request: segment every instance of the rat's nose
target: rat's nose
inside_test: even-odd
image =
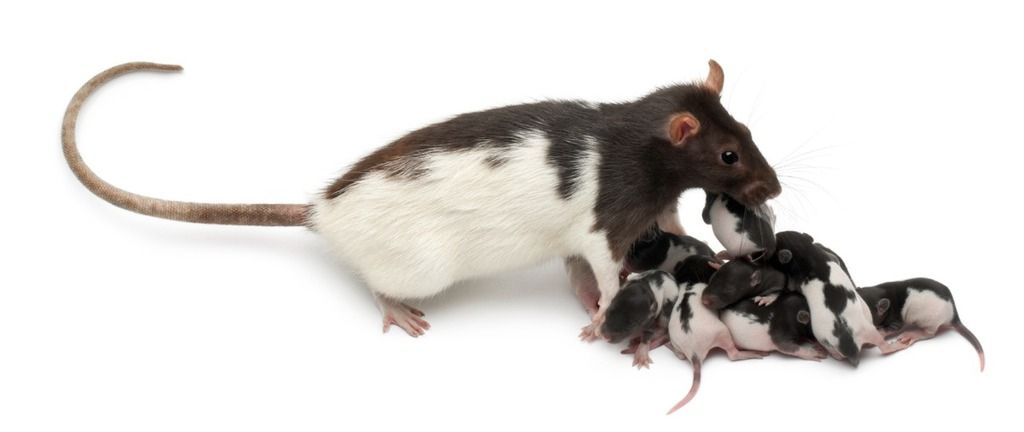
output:
[[[701,299],[702,304],[706,307],[709,308],[713,308],[714,304],[716,304],[718,299],[714,296],[708,295],[703,295]]]
[[[755,207],[761,205],[769,199],[775,198],[781,194],[781,186],[776,183],[759,182],[752,183],[752,184],[743,190],[743,201],[747,201],[744,204],[750,207]]]

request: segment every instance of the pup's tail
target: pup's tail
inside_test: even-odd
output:
[[[71,100],[66,110],[62,127],[62,142],[64,155],[70,168],[83,185],[97,196],[114,205],[133,212],[162,218],[195,223],[272,226],[301,226],[306,224],[309,206],[304,204],[215,204],[164,200],[135,194],[113,186],[99,177],[86,165],[79,152],[76,141],[76,124],[78,115],[84,102],[94,91],[107,82],[123,74],[138,71],[157,71],[174,72],[182,70],[181,66],[136,62],[119,65],[100,73],[84,84]]]
[[[985,357],[983,349],[979,341],[973,333],[965,326],[961,322],[957,321],[953,326],[974,348],[979,355],[980,365],[980,369],[983,373],[985,366]]]
[[[699,389],[701,378],[701,359],[697,356],[692,356],[693,374],[693,379],[691,388],[684,398],[682,399],[665,414],[667,415],[671,414],[681,408],[693,399]]]

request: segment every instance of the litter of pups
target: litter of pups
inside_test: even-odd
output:
[[[623,354],[634,354],[633,365],[643,369],[651,364],[649,351],[667,343],[677,357],[693,363],[693,383],[689,392],[668,413],[674,412],[692,400],[700,385],[701,365],[712,348],[723,349],[731,360],[760,358],[773,351],[817,362],[829,356],[857,367],[863,347],[877,347],[884,355],[899,351],[949,328],[958,331],[977,351],[982,372],[986,361],[980,341],[962,323],[949,289],[934,279],[916,278],[857,289],[842,257],[807,234],[793,231],[774,233],[775,216],[767,204],[751,210],[725,194],[708,194],[703,216],[726,250],[716,254],[704,243],[692,237],[663,232],[654,227],[649,234],[635,243],[624,263],[630,274],[610,305],[601,332],[611,342],[630,341]]]

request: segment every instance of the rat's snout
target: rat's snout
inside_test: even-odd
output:
[[[710,309],[715,310],[719,309],[721,301],[719,297],[711,294],[706,293],[701,296],[701,301],[704,306]]]
[[[755,181],[742,190],[740,199],[747,207],[755,207],[760,205],[768,200],[776,197],[781,194],[781,186],[776,178],[769,181]]]

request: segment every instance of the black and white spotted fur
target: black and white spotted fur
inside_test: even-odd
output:
[[[867,303],[871,310],[875,324],[886,337],[897,339],[895,345],[897,349],[905,349],[917,341],[933,337],[940,331],[951,328],[957,330],[975,349],[979,357],[981,371],[985,366],[985,358],[983,349],[977,338],[961,321],[951,292],[947,286],[935,280],[926,278],[916,278],[900,281],[883,283],[875,286],[859,288],[858,293]]]

